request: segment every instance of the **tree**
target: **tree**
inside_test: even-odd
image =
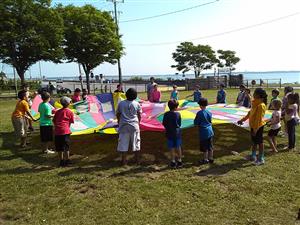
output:
[[[177,46],[176,52],[172,53],[173,58],[177,63],[177,65],[172,65],[171,67],[183,72],[184,73],[190,70],[194,70],[195,78],[198,78],[203,70],[210,69],[211,69],[213,65],[217,63],[218,61],[215,55],[215,53],[209,45],[196,45],[196,46],[191,42],[184,42]]]
[[[25,72],[30,66],[41,60],[48,61],[59,62],[59,61],[63,55],[63,51],[60,46],[63,38],[63,22],[57,12],[50,8],[50,0],[1,0],[0,5],[0,60],[4,63],[14,65],[23,85],[25,82]]]
[[[235,51],[227,50],[218,50],[217,53],[219,54],[218,59],[219,57],[219,62],[218,66],[221,67],[228,67],[231,75],[231,71],[235,70],[234,65],[238,63],[240,60],[241,59],[235,56],[236,52]]]
[[[90,5],[86,5],[82,7],[76,7],[71,5],[64,7],[60,4],[57,8],[64,20],[64,33],[65,35],[63,49],[64,47],[65,57],[69,62],[77,62],[81,64],[84,70],[86,77],[88,93],[90,93],[89,76],[92,69],[105,62],[113,64],[117,63],[117,59],[121,57],[123,48],[119,37],[116,33],[116,26],[111,15],[107,12],[103,12]]]

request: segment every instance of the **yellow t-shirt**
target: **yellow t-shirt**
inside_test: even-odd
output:
[[[249,126],[255,131],[256,131],[261,127],[265,125],[264,117],[266,110],[266,106],[261,100],[255,99],[252,101],[252,105],[251,109],[248,114],[244,119],[245,120],[249,119]]]
[[[27,101],[26,100],[23,100],[19,101],[16,105],[16,107],[13,113],[12,112],[12,117],[15,117],[20,118],[25,116],[26,112],[27,112],[31,109],[29,109],[29,105]]]

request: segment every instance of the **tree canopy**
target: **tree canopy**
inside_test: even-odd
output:
[[[218,59],[219,57],[219,62],[218,66],[221,67],[228,67],[230,71],[230,72],[234,70],[235,70],[234,65],[238,63],[240,61],[240,57],[239,59],[235,54],[237,53],[235,51],[227,50],[218,50],[217,53],[219,54]]]
[[[61,48],[61,44],[63,37],[63,22],[58,13],[54,10],[50,8],[50,0],[0,0],[0,60],[4,63],[14,66],[23,84],[25,81],[24,73],[32,65],[41,60],[48,61],[59,62],[63,55],[63,51]]]
[[[58,5],[57,10],[61,15],[64,20],[64,41],[63,46],[65,54],[65,58],[70,62],[77,62],[81,64],[85,72],[88,92],[90,91],[89,82],[89,76],[92,69],[105,62],[115,64],[122,54],[123,47],[119,37],[116,33],[116,26],[111,15],[107,12],[103,12],[90,5],[86,5],[82,7],[78,7],[70,5],[65,7]]]
[[[178,65],[172,65],[171,67],[183,72],[184,73],[188,71],[193,70],[196,78],[199,77],[202,71],[207,69],[211,69],[213,65],[215,65],[218,61],[215,54],[214,50],[208,45],[195,45],[191,42],[184,42],[177,46],[176,52],[172,53],[173,58],[177,64]]]

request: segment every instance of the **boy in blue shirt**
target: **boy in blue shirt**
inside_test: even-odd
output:
[[[193,94],[186,96],[186,98],[193,97],[194,99],[193,101],[198,103],[201,97],[202,97],[202,93],[200,91],[200,87],[201,86],[197,85],[196,84],[194,92],[193,93]]]
[[[200,151],[204,153],[204,159],[199,163],[202,164],[214,163],[213,156],[213,150],[212,139],[214,135],[214,133],[212,127],[212,114],[206,108],[208,104],[208,103],[207,99],[203,98],[201,98],[198,103],[201,109],[197,114],[195,119],[194,120],[194,125],[199,127],[200,150]]]
[[[220,84],[220,89],[217,94],[217,103],[221,103],[225,104],[226,102],[226,91],[224,90],[225,86],[224,84]]]
[[[170,110],[164,114],[163,121],[163,126],[165,127],[167,140],[167,144],[170,151],[171,156],[171,160],[170,167],[172,168],[176,168],[176,167],[180,168],[183,166],[182,161],[182,157],[181,145],[182,143],[180,126],[181,128],[181,117],[180,113],[175,111],[179,105],[177,101],[175,100],[169,100],[168,105],[168,106]],[[176,159],[176,152],[177,154],[177,162]]]

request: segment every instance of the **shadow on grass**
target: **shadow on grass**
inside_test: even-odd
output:
[[[118,135],[106,135],[93,134],[89,135],[73,136],[71,138],[71,157],[73,165],[59,172],[58,175],[65,176],[81,173],[89,173],[108,170],[120,167],[120,156],[117,154],[116,149],[118,139]],[[128,169],[125,168],[111,175],[112,176],[134,175],[139,174],[156,172],[160,172],[168,169],[168,152],[166,142],[165,134],[161,132],[142,132],[141,137],[142,143],[141,147],[142,151],[142,159],[141,166],[132,166],[132,158],[129,158],[129,165]],[[19,151],[15,146],[13,133],[0,133],[3,142],[2,149],[8,149],[13,154],[1,155],[0,160],[11,160],[20,158],[33,166],[24,168],[20,167],[3,171],[0,173],[8,173],[15,174],[35,172],[39,172],[56,168],[58,163],[57,156],[42,154],[39,145],[39,137],[35,133],[32,138],[32,149],[27,151]],[[215,136],[214,141],[215,157],[216,161],[224,156],[231,155],[231,151],[242,152],[250,147],[249,132],[244,129],[231,124],[214,125]],[[198,134],[198,128],[192,128],[183,130],[183,151],[185,166],[187,168],[195,166],[200,158]],[[236,169],[244,166],[243,159],[219,166],[214,166],[208,169],[204,174],[209,172],[219,174],[223,171],[225,173],[232,169]]]

